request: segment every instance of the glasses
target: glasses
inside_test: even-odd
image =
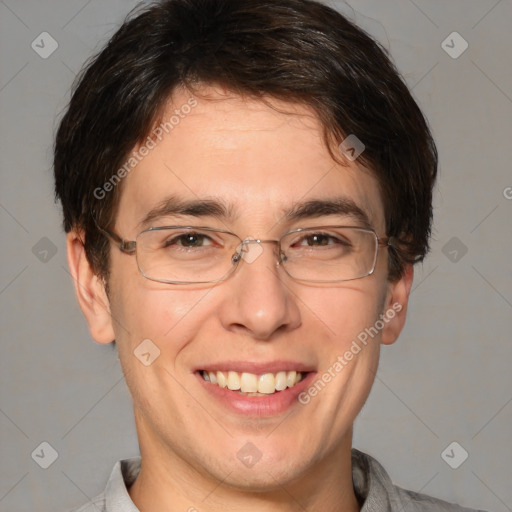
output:
[[[184,226],[152,227],[141,232],[134,241],[126,241],[112,231],[99,229],[115,242],[123,253],[135,256],[140,273],[147,279],[167,284],[201,284],[221,282],[228,278],[238,267],[242,259],[251,264],[263,252],[262,243],[277,243],[277,266],[281,266],[290,277],[299,281],[323,283],[341,282],[362,278],[374,273],[379,247],[391,246],[391,238],[379,238],[374,230],[350,226],[326,226],[296,229],[285,233],[279,240],[243,239],[229,231],[206,227]]]

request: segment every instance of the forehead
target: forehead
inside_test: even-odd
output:
[[[202,89],[200,97],[181,90],[175,92],[162,116],[161,124],[156,125],[147,140],[133,150],[139,163],[124,177],[116,225],[121,229],[135,229],[149,213],[170,197],[185,201],[206,199],[221,202],[230,214],[231,229],[244,222],[252,222],[258,230],[264,230],[283,221],[284,213],[309,200],[345,199],[353,203],[366,214],[372,226],[381,234],[384,228],[383,209],[377,182],[370,172],[355,161],[343,165],[334,161],[325,146],[321,122],[306,106],[272,100],[272,107],[256,99],[245,99],[217,88],[210,87]]]

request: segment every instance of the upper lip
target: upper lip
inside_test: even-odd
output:
[[[295,371],[304,373],[314,371],[314,369],[311,365],[293,361],[285,360],[273,360],[275,361],[261,362],[235,361],[225,361],[213,363],[206,363],[203,365],[199,366],[192,371],[196,372],[202,370],[211,372],[224,371],[234,371],[240,373],[250,373],[258,375],[269,373],[276,373],[280,371]]]

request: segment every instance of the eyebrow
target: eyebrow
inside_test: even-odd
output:
[[[157,219],[168,216],[176,215],[181,216],[204,217],[209,216],[220,219],[232,219],[234,216],[234,210],[232,206],[220,200],[206,199],[196,199],[192,200],[179,198],[175,196],[170,196],[162,201],[155,207],[146,214],[139,224],[140,227],[145,227]]]
[[[297,203],[289,210],[283,212],[285,217],[289,221],[293,221],[302,219],[319,217],[327,215],[336,215],[347,216],[352,218],[367,228],[372,228],[369,215],[350,198],[346,197],[338,197],[327,199],[314,199],[303,202]]]
[[[170,196],[162,201],[148,212],[140,222],[139,227],[144,228],[156,220],[168,216],[214,217],[222,221],[227,220],[232,220],[236,217],[235,213],[236,209],[233,205],[219,199],[186,199]],[[350,198],[342,196],[328,199],[313,199],[293,204],[291,208],[285,208],[281,210],[281,217],[289,222],[311,218],[315,218],[328,215],[337,215],[350,217],[367,228],[372,227],[368,214]]]

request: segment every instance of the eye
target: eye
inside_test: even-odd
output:
[[[213,240],[208,236],[204,234],[200,233],[195,233],[191,232],[174,236],[168,238],[164,241],[163,246],[166,247],[177,245],[187,248],[199,248],[207,246],[212,245]]]
[[[306,236],[302,237],[299,241],[292,245],[307,246],[312,246],[314,247],[332,245],[340,245],[350,247],[352,243],[347,239],[336,235],[325,233],[311,233]]]

